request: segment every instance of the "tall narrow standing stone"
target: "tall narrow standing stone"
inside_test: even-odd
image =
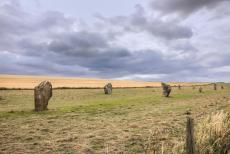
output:
[[[112,92],[112,84],[110,83],[108,83],[104,86],[104,90],[105,94],[111,94]]]
[[[163,90],[163,94],[165,97],[169,97],[169,96],[171,92],[171,86],[165,83],[161,83]]]
[[[224,88],[223,84],[221,87],[222,91]]]
[[[201,86],[199,89],[199,93],[202,93],[203,92],[203,88]]]
[[[39,85],[35,87],[34,92],[35,109],[35,111],[40,111],[47,110],[48,102],[52,96],[52,87],[51,83],[47,81],[44,81],[39,84]]]
[[[213,86],[214,90],[217,90],[217,84],[215,83],[213,83]]]

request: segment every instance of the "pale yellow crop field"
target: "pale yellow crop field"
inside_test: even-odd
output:
[[[0,75],[0,87],[3,88],[33,88],[41,82],[45,80],[50,81],[52,84],[54,88],[62,87],[77,88],[99,88],[103,87],[106,83],[111,82],[114,88],[115,87],[143,87],[152,86],[157,87],[161,86],[161,82],[160,81],[148,82],[143,81],[125,80],[114,80],[108,79],[88,78],[80,78],[66,77],[46,76],[35,76],[15,75],[7,75],[3,74],[5,75]],[[204,82],[200,83],[196,82],[169,82],[169,84],[173,86],[176,85],[186,86],[199,85],[209,84],[208,82]]]

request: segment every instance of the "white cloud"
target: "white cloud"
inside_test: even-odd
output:
[[[118,78],[114,78],[114,79],[119,80],[152,80],[159,81],[167,77],[169,75],[165,74],[133,74],[131,75],[123,76]]]
[[[230,73],[230,65],[226,66],[223,66],[215,68],[209,68],[208,70],[213,73]]]

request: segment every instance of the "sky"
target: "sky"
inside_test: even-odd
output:
[[[114,79],[127,79],[151,81],[187,81],[230,82],[230,0],[115,0],[46,0],[0,0],[0,74],[46,75],[57,76],[86,77],[92,77]]]

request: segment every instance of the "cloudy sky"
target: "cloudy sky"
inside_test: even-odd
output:
[[[92,0],[0,0],[0,74],[50,75],[84,77],[93,77],[117,79],[129,79],[153,81],[221,81],[230,82],[230,0]]]

